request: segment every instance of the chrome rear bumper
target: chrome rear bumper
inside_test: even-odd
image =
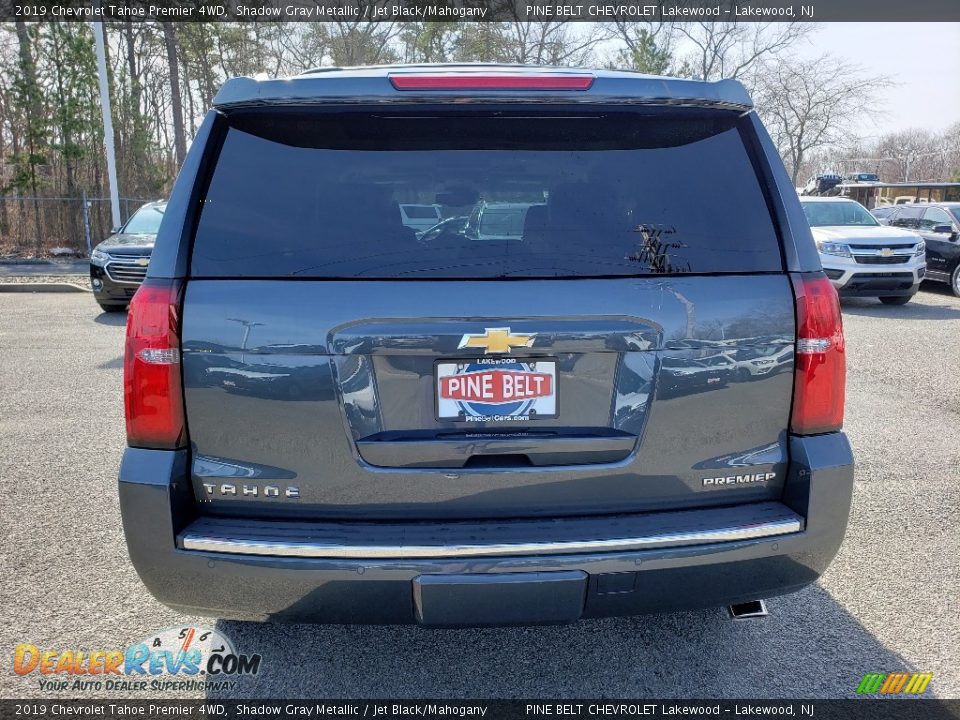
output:
[[[768,502],[746,506],[637,515],[523,521],[393,525],[362,523],[261,522],[211,518],[199,518],[181,534],[178,545],[184,550],[261,556],[330,559],[429,559],[561,555],[614,552],[748,540],[802,532],[804,519],[779,502]]]

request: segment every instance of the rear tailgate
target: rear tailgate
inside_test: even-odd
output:
[[[482,284],[484,317],[476,317],[476,296],[457,283],[366,283],[358,295],[353,284],[340,282],[194,281],[188,286],[184,317],[184,372],[197,495],[213,510],[370,517],[498,517],[638,511],[779,497],[786,457],[786,433],[792,388],[792,297],[785,276],[653,280],[545,281]],[[557,416],[526,422],[456,422],[436,418],[436,358],[462,358],[461,338],[492,327],[508,327],[516,334],[536,335],[533,345],[512,357],[556,361]],[[297,501],[261,497],[265,485],[297,486]],[[743,479],[732,486],[703,483],[718,476]],[[260,497],[244,493],[244,487],[260,487]],[[378,318],[388,297],[391,316]],[[236,492],[221,493],[224,484],[237,486]]]
[[[536,113],[351,113],[349,117],[299,110],[286,113],[238,113],[231,121],[200,217],[183,309],[183,370],[195,494],[208,514],[280,517],[389,519],[502,518],[620,513],[713,506],[778,498],[783,487],[793,375],[794,305],[773,222],[740,134],[746,132],[735,114],[722,111]],[[402,224],[399,203],[441,205],[447,218],[468,214],[481,203],[527,204],[522,236],[493,240],[457,230],[425,243]]]

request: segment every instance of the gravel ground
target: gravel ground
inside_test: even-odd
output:
[[[88,261],[74,261],[12,262],[8,260],[0,260],[0,292],[16,290],[7,286],[18,286],[21,291],[23,285],[38,286],[49,285],[72,286],[90,293],[89,266]]]
[[[847,428],[858,460],[854,507],[847,539],[837,559],[819,583],[800,593],[769,601],[770,618],[735,624],[720,610],[585,622],[565,627],[440,631],[414,628],[287,626],[214,621],[183,616],[156,603],[143,588],[126,557],[114,485],[124,440],[120,378],[124,315],[102,315],[90,297],[82,294],[0,295],[0,473],[5,493],[0,505],[5,544],[0,560],[0,653],[0,697],[42,697],[36,674],[22,679],[12,673],[13,646],[20,641],[63,650],[123,647],[159,629],[197,622],[214,625],[233,638],[240,651],[263,654],[261,674],[241,681],[229,696],[429,697],[848,697],[865,672],[909,670],[934,672],[928,695],[960,698],[960,531],[960,382],[956,371],[960,348],[960,299],[930,288],[905,307],[887,307],[871,300],[851,300],[844,305],[849,352]]]
[[[33,260],[13,261],[6,259],[0,259],[0,281],[10,278],[19,277],[68,276],[89,276],[89,261],[85,259],[79,260],[49,260],[37,261]]]
[[[68,284],[81,287],[85,290],[90,290],[90,282],[88,276],[72,274],[65,274],[61,275],[22,275],[0,276],[0,286],[7,285],[26,285],[49,284]]]

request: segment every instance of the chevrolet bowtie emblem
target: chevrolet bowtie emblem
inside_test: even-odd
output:
[[[530,347],[533,343],[536,334],[522,335],[513,335],[509,328],[486,328],[483,334],[464,334],[457,349],[470,348],[485,348],[485,354],[496,353],[509,353],[513,347]]]

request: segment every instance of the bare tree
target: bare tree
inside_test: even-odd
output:
[[[482,62],[510,62],[511,52],[502,28],[503,23],[487,22],[480,23],[464,23],[455,42],[454,61]]]
[[[954,182],[960,182],[960,121],[953,123],[943,134],[946,158],[946,165],[947,169],[944,178]]]
[[[572,23],[560,21],[526,21],[518,18],[512,21],[479,23],[461,23],[459,35],[455,42],[454,58],[463,61],[498,62],[537,65],[562,65],[581,66],[594,63],[596,46],[612,36],[608,26],[600,24]]]
[[[16,20],[15,25],[19,48],[20,76],[17,83],[19,100],[26,108],[26,143],[27,149],[26,166],[30,189],[34,197],[33,201],[36,237],[35,242],[35,254],[40,255],[42,246],[43,238],[40,216],[40,206],[36,197],[38,193],[37,165],[44,163],[45,130],[43,126],[42,92],[38,82],[31,37],[26,25],[22,20]]]
[[[676,24],[661,22],[614,21],[611,25],[613,35],[619,39],[623,45],[617,52],[613,59],[607,63],[609,66],[627,68],[654,75],[679,75],[690,74],[676,66],[674,56],[677,33]]]
[[[940,132],[919,128],[913,128],[886,133],[875,139],[860,138],[843,147],[833,147],[809,154],[805,161],[806,169],[810,171],[826,168],[833,168],[842,173],[865,171],[879,173],[881,180],[889,182],[922,181],[926,180],[935,182],[948,181],[953,177],[960,181],[960,121]]]
[[[661,22],[614,22],[610,24],[614,34],[623,44],[611,65],[624,66],[645,72],[690,77],[706,80],[729,78],[741,79],[752,86],[754,73],[762,64],[782,55],[808,36],[813,27],[811,23],[717,22]],[[721,8],[732,8],[732,0],[723,0]]]
[[[162,23],[165,48],[169,70],[171,107],[173,118],[175,156],[178,165],[182,165],[186,154],[186,144],[180,83],[180,77],[177,47],[173,24],[169,22]]]
[[[456,47],[460,34],[460,22],[454,21],[444,22],[432,21],[430,22],[416,22],[404,23],[400,36],[400,40],[403,46],[403,61],[409,63],[429,63],[446,62],[452,59],[456,51]]]
[[[888,175],[895,181],[916,181],[942,179],[947,173],[947,161],[944,142],[946,136],[923,129],[914,128],[886,134],[879,139],[874,150],[877,157],[881,158]]]
[[[609,30],[602,24],[581,25],[560,21],[517,21],[502,24],[503,44],[509,54],[509,61],[525,64],[544,65],[583,65],[590,64],[595,49],[598,44],[609,37]]]
[[[812,151],[850,141],[852,121],[877,112],[873,91],[885,78],[866,79],[858,66],[825,55],[816,59],[766,64],[757,74],[754,97],[758,109],[796,184],[804,161]]]
[[[725,22],[707,22],[679,23],[674,26],[676,31],[693,49],[686,58],[688,71],[694,77],[704,80],[715,80],[725,78],[748,79],[758,67],[788,50],[812,31],[813,27],[811,23],[746,23],[729,21]],[[723,2],[720,7],[732,5],[732,2]]]
[[[314,24],[329,54],[329,58],[335,66],[354,66],[368,64],[382,64],[396,61],[398,57],[393,44],[403,26],[399,23],[390,21],[372,22],[360,20]],[[360,0],[360,8],[369,7],[368,13],[378,6],[377,0]]]

